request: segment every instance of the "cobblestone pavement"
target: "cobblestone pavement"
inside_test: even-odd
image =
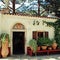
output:
[[[46,55],[34,56],[22,55],[16,55],[10,56],[6,58],[0,58],[3,60],[60,60],[60,54],[56,55]]]

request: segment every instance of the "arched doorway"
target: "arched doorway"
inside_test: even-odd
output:
[[[12,48],[13,52],[13,55],[21,54],[25,54],[25,29],[24,25],[21,24],[21,23],[17,23],[13,26],[12,30],[13,28],[12,36],[13,34],[12,42],[13,48],[12,46],[13,50]]]

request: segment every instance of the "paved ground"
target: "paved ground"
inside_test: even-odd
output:
[[[6,58],[1,58],[4,60],[4,59],[9,60],[60,60],[60,54],[56,54],[58,55],[46,55],[34,56],[22,55],[16,55],[10,56]]]

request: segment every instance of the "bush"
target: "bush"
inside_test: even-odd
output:
[[[33,39],[32,38],[29,42],[29,45],[32,49],[33,47],[33,52],[36,52],[37,48],[37,41]]]

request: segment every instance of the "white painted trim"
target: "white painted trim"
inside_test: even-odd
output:
[[[26,30],[23,30],[13,29],[12,32],[15,31],[19,31],[17,32],[21,31],[22,32]]]
[[[11,32],[11,55],[13,55],[13,50],[12,39],[13,38],[12,31]]]

